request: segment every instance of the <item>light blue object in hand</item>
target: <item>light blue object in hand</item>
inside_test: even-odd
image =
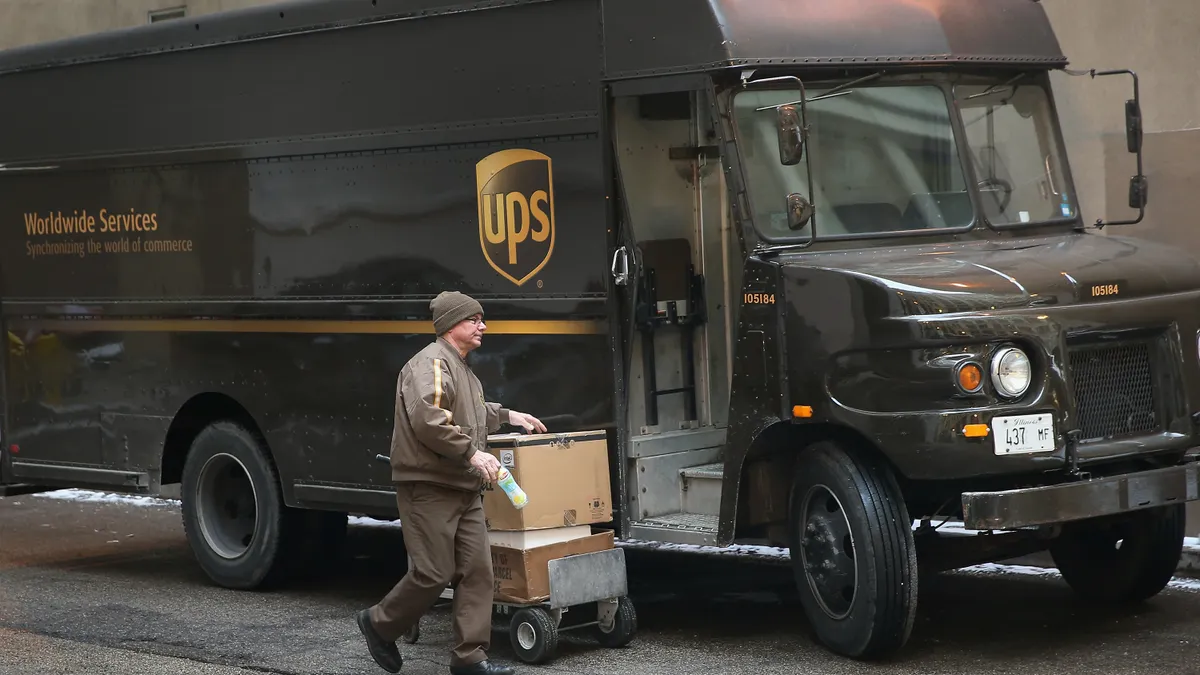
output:
[[[509,471],[502,466],[497,473],[497,484],[506,494],[515,508],[518,510],[522,510],[528,501],[527,495],[519,486]]]

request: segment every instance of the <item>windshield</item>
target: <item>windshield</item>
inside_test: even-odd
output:
[[[788,167],[779,162],[775,110],[758,108],[798,101],[799,90],[750,90],[737,94],[734,102],[739,137],[756,223],[768,238],[791,237],[800,234],[787,229],[786,195],[795,191],[814,201],[818,237],[969,226],[974,217],[964,172],[954,135],[945,91],[937,85],[908,85],[904,86],[856,87],[839,96],[808,103],[809,145],[813,170],[813,194],[809,194],[807,161]],[[829,89],[806,89],[808,100],[820,96]]]
[[[755,225],[767,239],[809,238],[810,232],[789,230],[787,222],[786,194],[797,192],[813,201],[818,238],[968,228],[976,221],[965,163],[969,156],[978,177],[984,211],[990,222],[999,225],[1041,221],[1072,216],[1072,201],[1052,191],[1063,189],[1056,143],[1052,136],[1048,100],[1040,87],[1027,84],[1016,91],[991,81],[979,86],[958,85],[953,93],[966,119],[968,152],[960,152],[950,112],[949,89],[936,83],[852,87],[817,101],[829,88],[806,88],[809,131],[808,160],[791,167],[780,164],[775,110],[771,106],[799,101],[800,91],[749,89],[734,96],[734,111]],[[813,169],[811,194],[808,181],[808,165]],[[994,87],[987,95],[965,100]]]
[[[1050,221],[1074,217],[1074,201],[1067,192],[1058,145],[1055,139],[1048,96],[1042,86],[1025,84],[1020,86],[1004,85],[956,85],[953,91],[962,115],[971,157],[982,194],[981,205],[989,222],[995,225],[1003,225]]]

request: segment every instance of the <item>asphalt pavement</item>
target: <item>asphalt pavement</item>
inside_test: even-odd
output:
[[[245,674],[348,675],[383,673],[371,660],[353,622],[353,613],[386,593],[402,567],[399,530],[368,521],[356,521],[335,575],[276,592],[237,592],[214,587],[191,559],[175,504],[153,500],[77,501],[95,495],[75,493],[0,498],[0,673],[7,675]],[[792,591],[788,568],[777,564],[630,549],[626,551],[640,630],[632,646],[606,650],[585,637],[565,638],[556,661],[543,666],[518,665],[518,672],[593,674],[692,673],[885,674],[1200,673],[1200,582],[1179,578],[1166,592],[1136,610],[1099,612],[1079,603],[1053,570],[1015,565],[983,566],[922,581],[918,623],[907,651],[886,663],[862,664],[833,656],[814,642]],[[403,644],[405,674],[448,673],[449,608],[438,607],[425,617],[418,645]],[[499,623],[493,641],[493,659],[512,661],[507,634]]]

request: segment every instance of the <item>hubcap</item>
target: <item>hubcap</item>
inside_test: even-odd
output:
[[[207,460],[200,472],[197,492],[199,528],[206,543],[216,554],[226,559],[234,559],[245,553],[253,539],[257,521],[256,493],[245,466],[237,458],[221,452]]]
[[[802,565],[809,585],[823,611],[832,619],[841,620],[849,614],[857,593],[857,572],[853,535],[842,505],[835,495],[824,484],[810,487],[805,496],[800,521],[802,527],[800,552]]]
[[[528,622],[523,622],[518,626],[517,633],[518,644],[525,650],[531,650],[534,646],[536,642],[536,634],[532,625]]]

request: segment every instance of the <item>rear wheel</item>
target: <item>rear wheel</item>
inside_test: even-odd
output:
[[[300,561],[290,556],[302,534],[304,524],[300,513],[284,506],[277,472],[266,450],[254,435],[236,423],[224,421],[211,424],[197,435],[189,451],[183,472],[181,490],[183,523],[188,542],[200,566],[213,581],[222,586],[239,589],[250,589],[277,584],[292,572]]]
[[[631,642],[637,630],[637,618],[636,611],[631,600],[627,597],[620,597],[618,601],[611,622],[601,622],[596,628],[596,636],[600,644],[605,647],[614,648],[624,647]]]
[[[1065,581],[1078,595],[1089,601],[1108,604],[1130,604],[1144,601],[1164,589],[1176,571],[1181,556],[1186,520],[1185,505],[1179,504],[1140,511],[1120,520],[1086,521],[1065,525],[1061,536],[1051,543],[1049,550]]]
[[[838,654],[863,659],[883,657],[905,646],[916,616],[918,571],[911,526],[902,495],[889,467],[833,442],[819,442],[807,448],[798,461],[789,503],[791,559],[802,606],[820,641]]]

